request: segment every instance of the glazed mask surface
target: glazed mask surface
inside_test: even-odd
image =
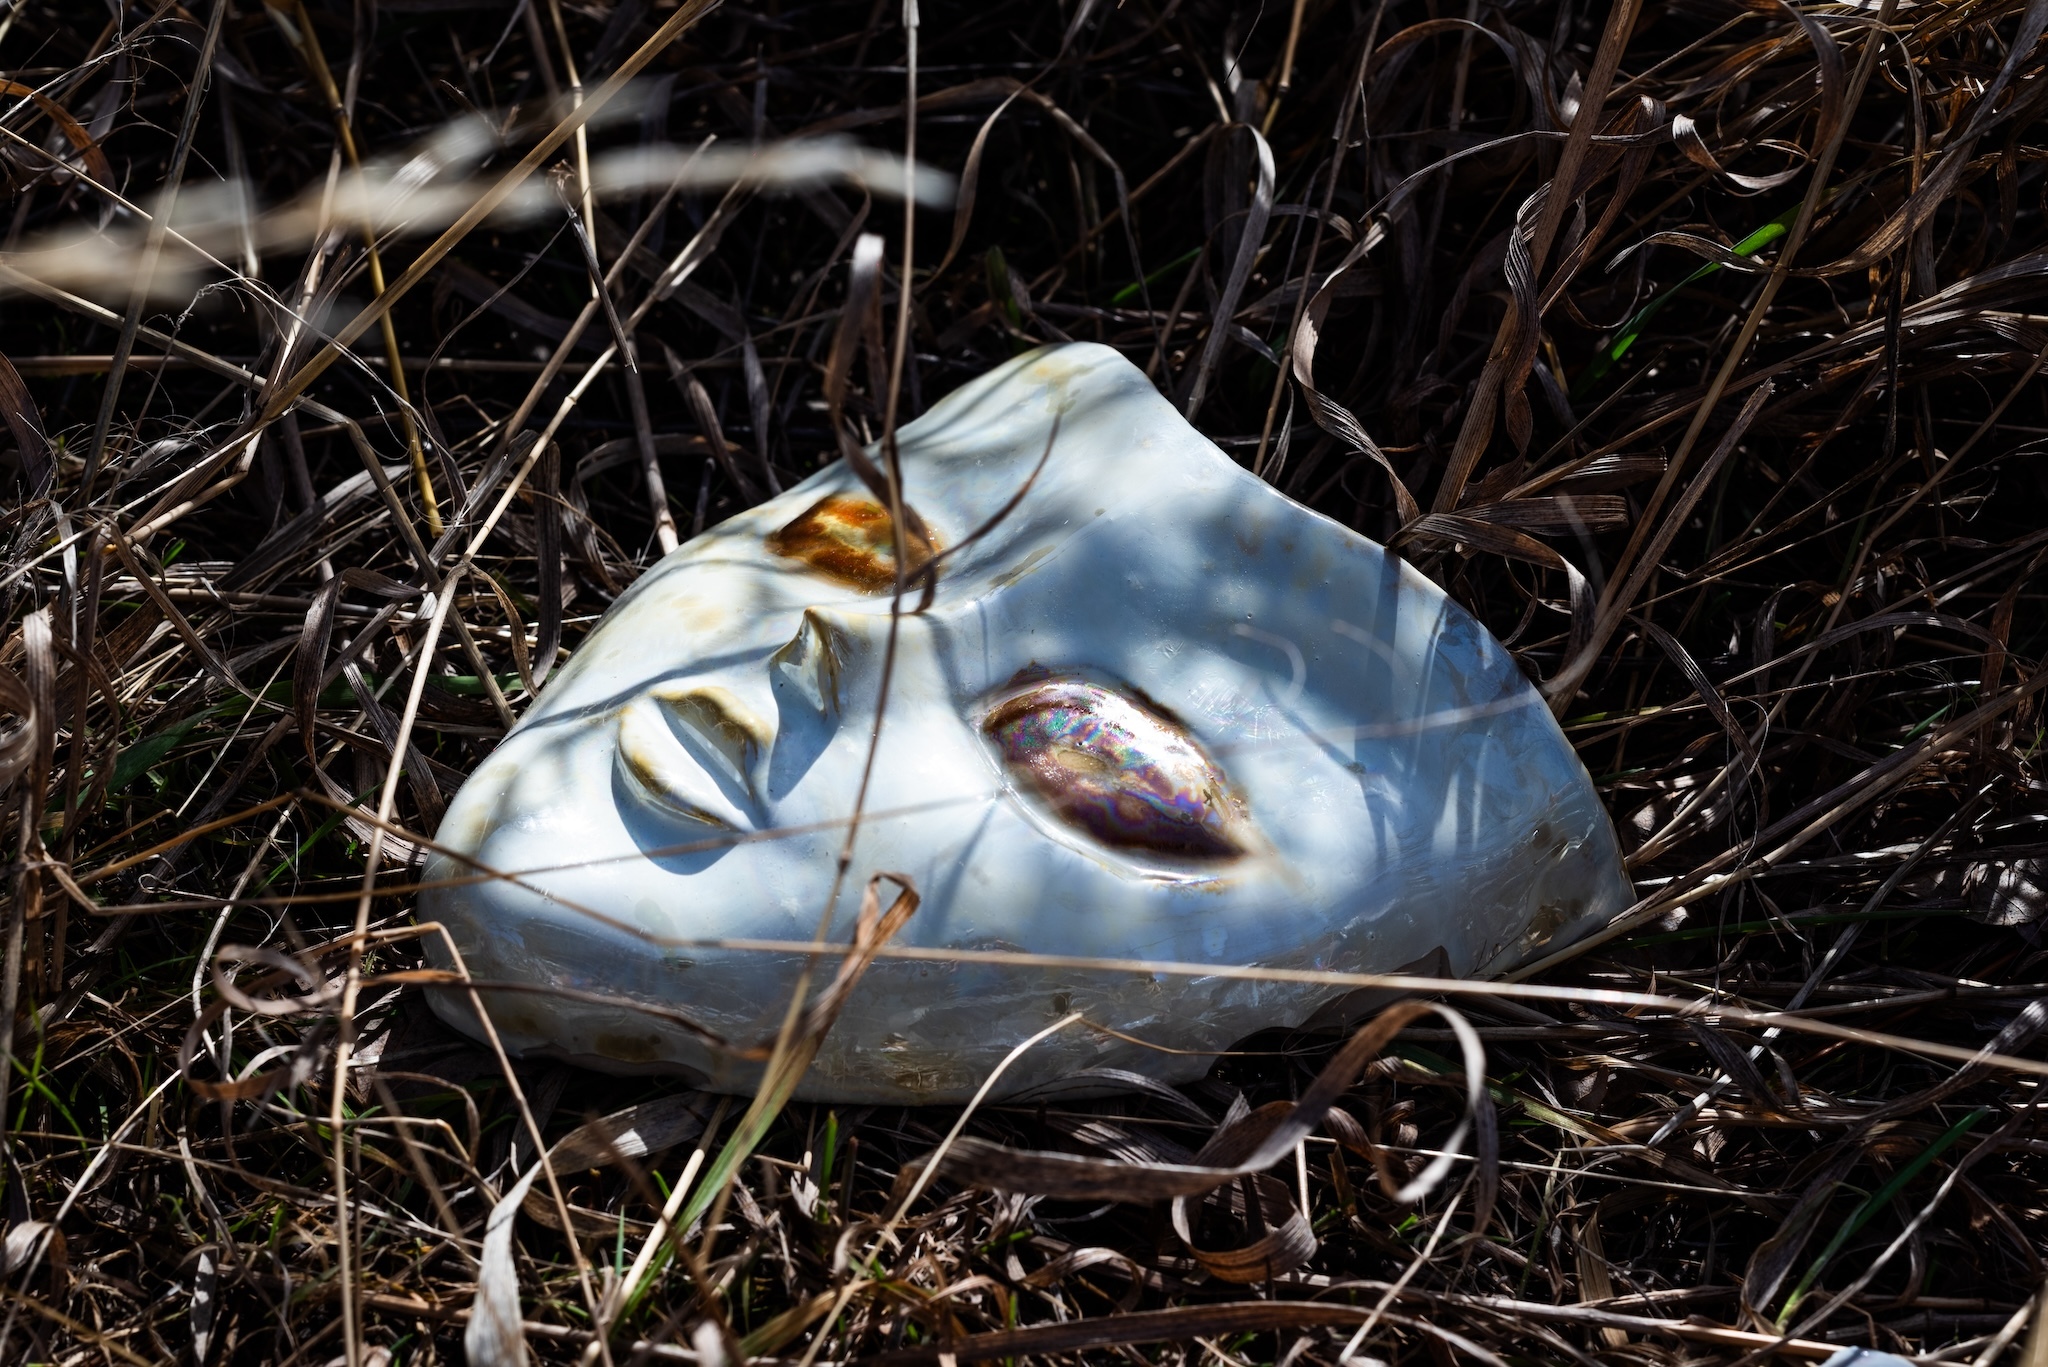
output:
[[[450,806],[438,842],[506,875],[424,893],[421,914],[449,925],[475,977],[655,1003],[746,1045],[773,1035],[801,966],[798,956],[703,946],[706,939],[809,940],[817,926],[878,724],[865,815],[830,935],[844,941],[870,874],[905,873],[923,899],[898,942],[925,947],[1349,971],[1499,972],[1602,923],[1631,900],[1611,827],[1587,776],[1536,693],[1485,629],[1410,566],[1257,480],[1189,427],[1140,372],[1110,349],[1081,343],[1031,352],[962,387],[900,434],[904,492],[926,535],[903,532],[843,463],[695,539],[650,569],[618,603]],[[850,1102],[963,1100],[1018,1042],[1075,1009],[1087,1017],[1030,1051],[1004,1076],[1004,1093],[1102,1067],[1185,1081],[1253,1031],[1342,1014],[1328,987],[1130,972],[881,959],[854,993],[799,1094]],[[542,991],[499,991],[484,998],[509,1047],[617,1069],[673,1070],[717,1089],[748,1091],[759,1072],[662,1018]],[[886,706],[877,718],[900,544],[912,573],[938,557],[932,606],[907,595]],[[429,880],[470,875],[460,859],[434,858]],[[437,1008],[474,1031],[466,1006],[444,995]]]

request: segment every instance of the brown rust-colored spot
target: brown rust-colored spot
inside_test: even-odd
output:
[[[892,588],[896,581],[893,523],[888,510],[872,500],[836,494],[825,497],[766,539],[771,552],[799,561],[831,579],[870,593]],[[930,534],[922,537],[912,532],[906,535],[908,568],[912,574],[929,562],[938,549]]]
[[[645,1063],[655,1061],[660,1056],[660,1039],[653,1035],[647,1035],[599,1032],[593,1040],[594,1051],[602,1057],[621,1063]]]
[[[1525,949],[1545,945],[1566,925],[1575,919],[1583,907],[1578,899],[1568,899],[1562,904],[1545,903],[1539,907],[1522,933],[1521,944]]]

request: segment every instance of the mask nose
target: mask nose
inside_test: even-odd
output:
[[[864,654],[857,634],[839,615],[817,608],[807,608],[792,638],[769,657],[767,672],[777,711],[777,724],[768,767],[766,792],[777,801],[793,791],[838,733],[846,705],[845,693],[857,656]]]

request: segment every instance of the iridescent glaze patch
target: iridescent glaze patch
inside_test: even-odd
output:
[[[996,705],[982,724],[1010,773],[1047,804],[1058,818],[1113,849],[1145,851],[1201,861],[1223,860],[1244,852],[1236,831],[1243,817],[1222,773],[1176,723],[1122,693],[1074,678],[1038,683]]]
[[[835,494],[820,500],[766,538],[769,549],[779,555],[802,562],[822,575],[867,592],[878,592],[895,587],[894,524],[887,508],[869,499]],[[937,548],[911,531],[906,536],[908,569],[913,573],[930,561]],[[914,528],[918,521],[914,516],[909,521]]]

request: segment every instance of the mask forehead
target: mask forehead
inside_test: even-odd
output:
[[[1198,639],[1241,659],[1252,673],[1292,680],[1314,656],[1304,687],[1339,695],[1365,687],[1376,718],[1389,706],[1432,704],[1413,690],[1424,679],[1457,696],[1499,687],[1497,659],[1465,648],[1435,586],[1393,557],[1255,480],[1194,431],[1134,368],[1103,348],[1073,345],[1023,356],[960,389],[904,432],[899,446],[909,498],[944,546],[981,536],[943,557],[935,614],[971,636],[973,619],[984,623],[996,677],[961,685],[985,688],[1044,653],[1150,665],[1166,687],[1172,653]],[[782,645],[807,606],[885,613],[891,579],[830,570],[845,542],[876,538],[865,527],[837,541],[811,530],[837,505],[873,505],[872,497],[843,466],[834,466],[793,491],[719,527],[656,566],[614,609],[612,622],[633,621],[634,631],[596,632],[536,711],[541,716],[606,700],[678,669],[701,671]],[[1440,655],[1426,675],[1395,666]]]

